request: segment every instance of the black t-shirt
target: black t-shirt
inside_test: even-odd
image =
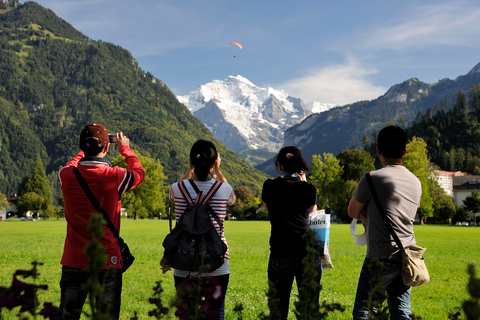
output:
[[[270,219],[271,227],[270,248],[272,256],[278,257],[301,256],[305,256],[305,240],[302,238],[309,225],[309,221],[308,217],[312,207],[316,204],[317,199],[315,186],[303,181],[292,182],[279,177],[275,179],[270,179],[264,182],[262,194],[262,201],[266,203],[268,210]]]

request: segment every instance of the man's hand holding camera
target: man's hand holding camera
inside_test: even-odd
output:
[[[125,145],[129,146],[129,138],[123,135],[123,132],[117,132],[119,133],[109,135],[110,143],[116,143],[120,149],[124,144]]]

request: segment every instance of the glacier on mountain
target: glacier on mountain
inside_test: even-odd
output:
[[[207,126],[214,136],[232,150],[237,151],[248,149],[265,149],[275,152],[283,146],[283,134],[286,129],[300,122],[313,112],[300,99],[292,97],[282,90],[277,90],[273,88],[260,88],[247,79],[239,75],[237,76],[229,76],[223,80],[214,80],[183,96],[177,96],[178,100],[183,104],[201,121]],[[310,107],[319,112],[327,110],[334,105],[313,103]]]

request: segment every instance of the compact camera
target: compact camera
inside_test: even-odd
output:
[[[116,135],[114,134],[109,134],[109,141],[110,143],[114,143],[118,140],[116,140]]]

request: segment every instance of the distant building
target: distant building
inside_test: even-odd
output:
[[[450,196],[454,196],[453,179],[453,177],[463,176],[463,173],[460,171],[454,172],[437,170],[434,174],[435,174],[436,179],[440,186],[445,192],[446,194]]]
[[[463,204],[463,200],[467,197],[471,195],[474,190],[480,190],[480,176],[453,176],[453,185],[454,203],[460,206],[464,205]]]
[[[12,213],[16,213],[17,211],[15,204],[18,199],[18,196],[16,195],[14,196],[7,196],[6,200],[10,205],[10,207],[8,209],[4,210],[0,209],[0,217],[3,219],[1,220],[6,220],[10,215],[8,214]]]

